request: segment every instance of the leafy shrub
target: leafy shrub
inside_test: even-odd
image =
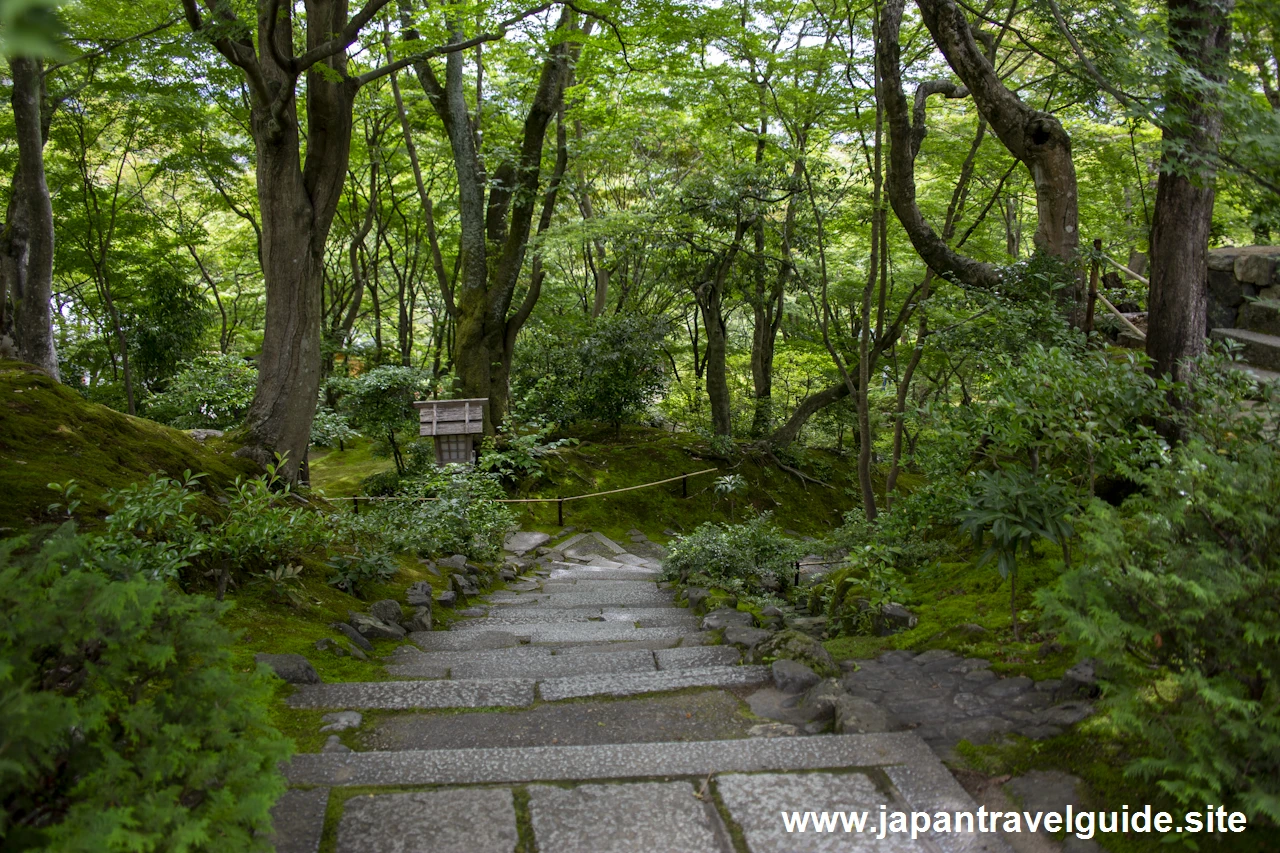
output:
[[[539,425],[531,431],[520,434],[511,432],[496,440],[488,435],[484,438],[476,467],[480,470],[494,474],[507,483],[535,480],[543,476],[542,459],[555,453],[560,447],[577,445],[579,440],[572,438],[548,440],[548,427]]]
[[[764,513],[742,524],[703,523],[693,533],[676,540],[663,562],[665,578],[683,583],[701,580],[730,591],[758,594],[783,591],[792,584],[795,562],[802,554],[799,543],[787,537],[773,524],[769,513]]]
[[[41,848],[63,851],[212,850],[269,850],[269,808],[285,787],[277,766],[290,755],[290,744],[270,725],[267,709],[271,689],[267,675],[236,673],[227,650],[232,638],[218,620],[225,607],[206,598],[186,595],[150,578],[164,573],[139,549],[130,561],[108,554],[68,523],[31,553],[20,554],[30,540],[9,540],[0,545],[0,748],[0,846],[13,851]]]
[[[1126,772],[1151,780],[1187,808],[1211,801],[1280,823],[1280,514],[1280,453],[1280,391],[1241,380],[1217,353],[1200,361],[1189,386],[1178,390],[1187,407],[1177,417],[1186,439],[1160,464],[1135,474],[1143,488],[1117,509],[1093,500],[1080,522],[1087,557],[1055,587],[1038,595],[1048,618],[1101,664],[1105,699],[1116,727],[1150,746],[1145,756],[1130,762]]]
[[[346,417],[327,407],[322,406],[318,408],[313,418],[310,435],[310,443],[315,446],[323,447],[344,446],[344,443],[361,435],[351,427]]]
[[[1013,467],[1008,469],[982,473],[970,500],[970,508],[960,514],[961,529],[972,535],[976,547],[981,548],[989,532],[992,541],[978,560],[980,567],[995,558],[1001,577],[1010,579],[1010,604],[1014,639],[1018,639],[1019,631],[1016,602],[1017,580],[1017,553],[1023,548],[1029,557],[1037,540],[1045,539],[1062,547],[1064,562],[1069,568],[1069,539],[1075,533],[1067,517],[1075,508],[1071,496],[1060,484],[1048,477],[1038,477],[1027,469]]]
[[[335,377],[329,381],[329,390],[340,395],[339,406],[353,425],[372,438],[387,441],[389,452],[395,463],[397,474],[406,474],[407,466],[401,451],[401,443],[405,434],[417,435],[418,424],[413,402],[428,392],[430,373],[417,368],[387,365],[374,368],[353,378]]]
[[[149,405],[150,417],[181,429],[209,428],[222,429],[233,427],[242,421],[254,397],[257,381],[257,370],[241,357],[225,354],[208,354],[199,356],[170,379],[164,392],[153,397]]]
[[[371,583],[386,583],[397,573],[397,566],[389,553],[384,550],[376,549],[357,548],[353,554],[337,554],[330,558],[328,565],[335,570],[335,575],[328,582],[353,596],[362,597]]]
[[[885,604],[903,602],[908,596],[904,578],[894,567],[890,555],[881,547],[866,545],[850,554],[844,565],[810,586],[807,606],[811,613],[824,613],[828,618],[828,631],[832,636],[845,635],[870,635],[877,629],[877,616]]]
[[[609,422],[619,429],[621,424],[635,421],[645,413],[668,382],[661,347],[669,332],[669,321],[662,317],[624,314],[601,316],[583,327],[571,326],[554,333],[543,330],[529,335],[528,346],[515,378],[522,411],[543,414],[563,424],[584,420]]]
[[[361,490],[366,496],[381,497],[394,495],[400,487],[401,477],[395,470],[387,470],[373,473],[364,478],[361,482]]]

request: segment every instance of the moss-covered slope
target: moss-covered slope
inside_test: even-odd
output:
[[[84,501],[77,515],[83,520],[107,511],[99,496],[106,490],[124,487],[159,472],[180,476],[185,470],[206,474],[205,487],[223,487],[238,475],[253,473],[253,464],[201,445],[184,432],[91,403],[30,365],[0,359],[0,537],[52,519],[47,515],[48,504],[59,499],[47,484],[75,479],[82,486],[76,497]]]

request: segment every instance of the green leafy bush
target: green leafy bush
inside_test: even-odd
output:
[[[664,577],[683,583],[704,582],[731,591],[754,595],[782,592],[792,584],[795,562],[802,554],[800,543],[786,536],[773,524],[769,513],[763,513],[742,524],[705,523],[690,534],[677,540],[663,561]]]
[[[380,539],[393,551],[412,551],[424,556],[461,553],[477,560],[494,560],[499,555],[506,535],[516,528],[515,516],[505,505],[497,501],[505,496],[497,475],[460,466],[450,466],[442,469],[433,468],[421,476],[401,480],[398,496],[406,499],[373,502],[364,524],[377,525]]]
[[[269,808],[285,787],[277,766],[292,752],[289,743],[269,723],[267,704],[271,691],[268,675],[236,673],[226,650],[232,638],[217,621],[224,607],[204,597],[185,595],[149,577],[163,573],[149,562],[144,548],[126,558],[106,553],[69,523],[35,549],[26,538],[0,543],[0,740],[0,844],[5,850],[124,851],[268,850]]]
[[[388,453],[394,461],[397,473],[403,475],[408,471],[401,447],[406,435],[417,436],[418,424],[413,402],[428,393],[431,374],[418,368],[386,365],[378,367],[351,378],[337,376],[329,381],[329,391],[340,396],[339,408],[348,418],[352,425],[378,441],[386,440]]]
[[[398,569],[393,559],[387,551],[375,548],[357,547],[351,554],[334,554],[327,563],[335,572],[329,583],[354,596],[363,597],[370,584],[387,582],[395,575]]]
[[[325,406],[320,406],[313,417],[310,435],[310,443],[315,446],[323,447],[344,446],[344,443],[361,435],[351,427],[346,417]]]
[[[1220,356],[1202,360],[1189,388],[1179,389],[1188,406],[1179,418],[1186,437],[1165,462],[1138,474],[1142,490],[1117,509],[1095,500],[1079,523],[1087,557],[1054,588],[1038,595],[1047,617],[1086,652],[1100,660],[1105,700],[1117,728],[1151,747],[1126,772],[1151,780],[1189,808],[1212,802],[1280,823],[1280,513],[1280,398],[1275,389],[1253,387],[1222,367]],[[1262,398],[1252,402],[1241,400],[1245,394]]]
[[[199,356],[170,379],[164,392],[153,397],[149,404],[149,417],[181,429],[209,428],[226,429],[241,423],[254,396],[257,382],[257,370],[241,357],[225,354],[208,354]]]
[[[555,454],[560,447],[577,445],[579,440],[572,438],[548,439],[549,428],[539,424],[529,432],[519,433],[511,432],[496,439],[488,436],[484,438],[476,467],[479,470],[495,474],[505,482],[514,484],[523,481],[533,481],[543,476],[542,458]]]

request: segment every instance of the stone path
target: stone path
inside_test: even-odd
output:
[[[291,790],[275,809],[277,849],[286,853],[381,851],[576,853],[580,851],[716,851],[746,853],[875,849],[897,851],[1008,851],[999,835],[955,833],[875,839],[879,811],[966,810],[977,808],[927,743],[948,724],[922,716],[919,730],[829,734],[830,724],[809,720],[810,737],[772,737],[803,730],[760,720],[795,712],[794,701],[776,690],[770,667],[751,665],[735,647],[709,644],[715,638],[658,583],[658,546],[634,535],[631,551],[597,534],[582,534],[558,545],[522,577],[447,631],[417,633],[386,664],[394,682],[301,684],[288,701],[294,707],[346,712],[340,725],[356,724],[344,747],[335,737],[322,753],[296,755],[286,770]],[[864,809],[872,815],[866,833],[786,832],[782,813]],[[959,701],[965,676],[904,658],[917,693],[945,681],[952,703]],[[844,689],[855,697],[886,691],[890,663],[847,675]],[[907,721],[911,707],[900,703],[890,710]],[[539,546],[528,536],[512,543],[525,550]],[[971,695],[991,698],[990,684]]]

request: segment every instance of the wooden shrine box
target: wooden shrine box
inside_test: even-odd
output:
[[[483,433],[483,414],[488,398],[456,400],[436,400],[415,402],[414,406],[419,409],[420,423],[420,436],[433,436],[436,464],[440,466],[451,464],[472,464],[474,460],[474,437]]]

